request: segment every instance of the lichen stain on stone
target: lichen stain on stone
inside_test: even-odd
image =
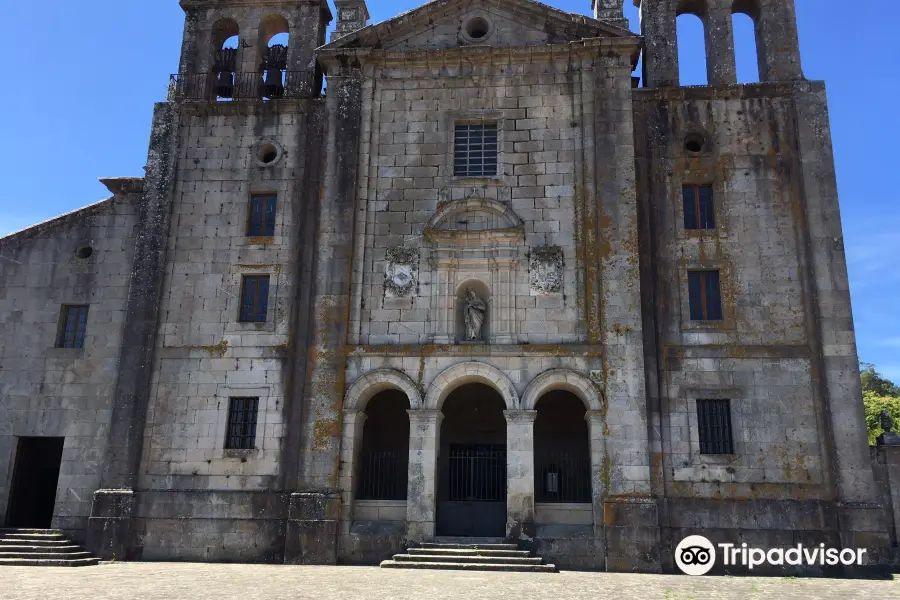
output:
[[[251,236],[247,238],[247,243],[251,245],[273,245],[275,240],[274,236]]]
[[[313,444],[315,450],[324,450],[328,449],[330,441],[340,435],[341,424],[339,419],[319,419],[314,424],[314,429]]]
[[[225,355],[229,346],[228,341],[224,339],[215,345],[199,346],[188,346],[187,349],[194,351],[206,351],[211,357],[214,356],[221,358]]]

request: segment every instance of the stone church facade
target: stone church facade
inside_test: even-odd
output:
[[[154,113],[145,177],[103,179],[113,197],[0,240],[0,509],[8,525],[60,527],[103,557],[122,559],[374,564],[410,544],[446,537],[503,538],[532,548],[561,566],[615,570],[673,570],[673,549],[686,534],[767,547],[809,544],[868,548],[874,562],[887,562],[896,540],[887,465],[867,445],[824,86],[802,77],[793,0],[641,0],[641,36],[629,32],[620,0],[594,0],[594,19],[527,0],[436,0],[381,24],[369,25],[365,0],[337,0],[334,16],[324,0],[180,0],[187,16],[179,71]],[[685,11],[699,15],[706,25],[709,86],[679,87],[675,19]],[[755,18],[761,83],[736,85],[730,14],[736,10]],[[326,27],[336,15],[337,31],[327,43]],[[632,74],[642,57],[642,85]]]

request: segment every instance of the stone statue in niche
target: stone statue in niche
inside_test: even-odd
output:
[[[466,341],[482,341],[483,332],[482,332],[487,310],[487,304],[471,290],[466,289],[465,311],[464,315],[466,334]]]
[[[539,246],[531,249],[529,264],[531,291],[531,295],[549,295],[561,292],[564,266],[563,253],[559,246]]]
[[[415,291],[418,285],[418,268],[419,258],[417,249],[401,246],[387,249],[386,256],[385,278],[384,283],[386,297],[403,298],[411,296]]]

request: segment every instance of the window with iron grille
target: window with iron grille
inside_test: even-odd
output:
[[[255,442],[259,397],[230,397],[229,402],[229,408],[225,444],[225,449],[249,450],[255,448]]]
[[[250,214],[248,232],[248,237],[274,236],[275,232],[275,222],[277,199],[276,195],[255,195],[251,197],[250,206]]]
[[[63,305],[59,333],[57,341],[57,347],[66,348],[83,348],[88,314],[88,305]]]
[[[686,230],[706,230],[715,228],[715,223],[713,203],[713,190],[711,186],[705,185],[685,185],[683,189],[684,225]]]
[[[498,167],[498,124],[494,122],[482,122],[480,123],[456,123],[455,128],[454,153],[454,175],[468,177],[492,177],[497,175]]]
[[[734,447],[731,416],[730,399],[697,399],[700,450],[700,454],[734,454]]]
[[[688,278],[690,315],[691,321],[712,321],[723,320],[723,315],[719,271],[713,270],[706,271],[688,271]]]
[[[536,501],[544,503],[586,503],[591,501],[591,473],[590,458],[588,452],[562,451],[535,452]]]
[[[268,302],[270,275],[243,276],[240,316],[240,322],[257,322],[262,323],[266,322]]]

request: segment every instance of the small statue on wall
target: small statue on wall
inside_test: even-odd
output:
[[[464,318],[465,316],[466,341],[482,341],[482,332],[487,310],[487,304],[471,290],[467,288],[466,292],[465,309]]]

